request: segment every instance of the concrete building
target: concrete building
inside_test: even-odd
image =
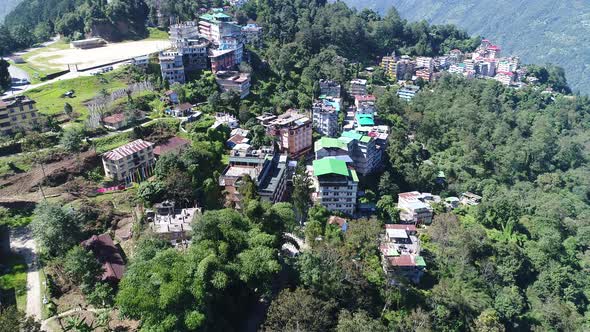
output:
[[[173,47],[177,48],[181,47],[180,43],[185,40],[191,39],[195,39],[199,38],[199,32],[198,25],[193,21],[188,21],[182,23],[170,25],[169,30],[169,38]]]
[[[396,78],[396,73],[397,65],[396,67],[397,59],[394,53],[390,56],[386,56],[382,58],[380,65],[384,70],[387,75],[392,78]]]
[[[246,25],[241,28],[242,34],[247,44],[257,47],[262,46],[263,38],[263,28],[255,23],[251,23]]]
[[[340,110],[340,106],[339,101],[329,98],[317,100],[312,107],[312,112],[313,126],[316,130],[318,132],[324,136],[335,137],[338,131],[338,115]]]
[[[185,72],[183,58],[182,54],[177,51],[165,51],[159,53],[159,59],[161,70],[161,74],[163,79],[169,82],[169,84],[177,83],[184,84],[185,82]]]
[[[164,155],[170,154],[179,155],[183,151],[189,148],[191,144],[190,141],[177,136],[173,136],[164,142],[157,145],[154,149],[154,154],[156,158],[158,158]]]
[[[364,135],[356,131],[345,131],[340,139],[348,143],[349,149],[349,155],[352,160],[355,170],[362,175],[367,175],[373,173],[378,170],[381,166],[383,151],[380,145],[378,145],[373,137],[366,135]]]
[[[146,214],[147,216],[148,226],[152,231],[156,235],[167,240],[172,241],[175,245],[178,241],[182,241],[190,239],[192,231],[192,223],[196,216],[201,214],[201,209],[197,207],[180,209],[176,207],[176,203],[169,201],[165,201],[154,205],[155,211],[148,210]]]
[[[239,93],[241,100],[245,98],[249,95],[250,91],[250,73],[241,73],[237,71],[219,71],[215,74],[216,76],[216,82],[219,86],[222,92],[235,91]]]
[[[424,259],[420,254],[421,248],[415,225],[397,224],[385,224],[385,234],[382,235],[379,248],[383,269],[391,283],[398,283],[400,277],[406,278],[415,283],[419,282],[424,273],[426,266]]]
[[[295,110],[290,110],[269,122],[267,133],[272,137],[276,138],[281,153],[287,153],[290,158],[295,159],[310,151],[312,147],[312,122],[310,118],[303,114]]]
[[[209,58],[211,66],[211,69],[214,73],[218,71],[229,70],[234,70],[237,64],[236,58],[235,51],[231,49],[222,50],[216,49],[210,49],[209,52]]]
[[[220,11],[215,11],[211,13],[204,14],[199,17],[198,28],[199,33],[206,38],[216,44],[219,45],[223,37],[241,37],[242,28],[234,22],[232,22],[232,17]]]
[[[255,182],[258,194],[262,200],[268,201],[274,203],[280,202],[284,198],[286,189],[287,179],[287,156],[273,152],[271,148],[265,148],[258,150],[248,150],[244,151],[236,150],[232,150],[230,156],[228,165],[224,170],[219,179],[219,185],[223,187],[226,194],[226,206],[234,207],[237,209],[242,209],[241,202],[242,198],[238,188],[242,185],[243,176],[248,175]]]
[[[436,202],[436,197],[438,197],[438,201],[440,201],[440,197],[414,191],[412,192],[399,193],[398,198],[398,202],[397,207],[400,211],[400,218],[404,223],[421,224],[429,224],[432,222],[433,210],[429,203]]]
[[[215,114],[215,121],[211,128],[216,128],[222,125],[224,125],[228,127],[233,130],[239,127],[239,123],[238,119],[234,116],[230,114],[226,113],[219,113],[219,112]]]
[[[131,64],[134,66],[145,69],[146,68],[148,67],[149,63],[149,57],[148,55],[144,55],[142,56],[135,57],[131,60]]]
[[[349,93],[352,96],[358,96],[367,95],[367,80],[363,79],[354,79],[350,82],[350,86]]]
[[[110,151],[102,155],[103,166],[106,176],[117,181],[127,181],[125,182],[137,181],[145,178],[151,174],[155,161],[155,156],[153,150],[153,143],[139,139]]]
[[[207,69],[209,65],[208,58],[208,50],[210,46],[210,42],[204,38],[196,38],[194,39],[185,39],[177,43],[177,48],[178,52],[182,55],[185,68],[185,70],[190,71],[202,70]]]
[[[341,85],[334,81],[321,79],[319,82],[320,88],[320,98],[325,97],[341,98]]]
[[[416,60],[416,68],[425,68],[430,70],[430,71],[434,70],[434,59],[431,57],[417,57]]]
[[[427,68],[421,68],[416,71],[416,76],[417,78],[421,78],[425,81],[430,82],[432,79],[432,74],[433,74],[431,70]]]
[[[395,76],[394,78],[398,80],[405,80],[413,75],[416,67],[416,63],[410,58],[406,56],[402,56],[400,60],[396,62],[395,67]]]
[[[503,72],[499,71],[494,78],[497,81],[507,86],[511,84],[514,80],[514,73],[510,72]]]
[[[353,148],[353,144],[352,140],[337,138],[326,137],[322,137],[314,143],[315,160],[318,160],[331,157],[342,160],[348,163],[352,164],[352,160],[349,155]]]
[[[315,189],[314,200],[331,211],[338,211],[352,216],[356,210],[358,185],[359,180],[355,170],[348,168],[345,161],[333,158],[325,158],[313,161],[313,178]]]
[[[70,42],[70,47],[72,48],[87,49],[105,46],[107,43],[104,39],[100,38],[90,38],[88,39],[78,40]]]
[[[33,100],[21,95],[0,100],[0,135],[10,136],[20,131],[27,131],[40,124],[38,111],[35,106],[36,102]]]
[[[420,90],[420,87],[415,85],[409,85],[402,87],[398,90],[397,94],[399,98],[408,102],[410,102]]]

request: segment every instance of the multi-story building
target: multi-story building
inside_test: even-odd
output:
[[[29,130],[34,127],[40,125],[38,118],[38,111],[35,105],[35,101],[30,99],[25,96],[17,96],[13,97],[7,98],[0,100],[0,135],[11,135],[19,131],[24,131]]]
[[[113,180],[129,182],[136,181],[146,178],[151,174],[155,161],[155,156],[153,150],[153,143],[138,139],[106,153],[102,155],[102,158],[105,175]]]
[[[506,72],[498,71],[498,72],[494,78],[497,81],[507,86],[511,84],[514,80],[514,73],[510,72]]]
[[[465,64],[463,63],[457,63],[459,64],[454,64],[449,67],[448,72],[452,74],[463,74],[465,71]]]
[[[241,27],[234,22],[231,21],[232,17],[220,11],[216,11],[216,12],[204,14],[199,17],[198,28],[199,33],[209,40],[218,45],[220,44],[223,37],[241,37]]]
[[[289,157],[294,159],[300,157],[312,149],[312,122],[310,118],[305,115],[294,110],[290,110],[269,122],[269,124],[267,132],[269,136],[276,138],[279,148],[282,153],[287,153]]]
[[[318,100],[313,104],[312,109],[312,113],[313,125],[317,132],[318,132],[324,136],[335,137],[338,131],[338,115],[340,108],[338,102],[331,98],[327,98]]]
[[[408,85],[403,87],[398,90],[397,94],[399,98],[408,102],[412,100],[419,91],[421,87],[414,85]]]
[[[211,70],[214,72],[226,70],[230,70],[234,69],[237,64],[236,60],[235,51],[231,49],[222,50],[216,49],[210,49],[209,52],[209,57],[211,65]]]
[[[448,59],[451,64],[455,64],[460,63],[464,60],[464,56],[463,52],[457,49],[454,49],[449,52],[449,56]]]
[[[265,148],[258,150],[248,150],[244,151],[232,150],[229,160],[229,164],[224,170],[219,180],[219,185],[223,187],[226,194],[226,205],[240,209],[244,208],[241,204],[242,198],[238,188],[243,184],[243,177],[247,175],[256,183],[257,191],[262,200],[268,201],[274,203],[279,202],[284,199],[285,195],[287,180],[287,156],[274,153],[271,148]]]
[[[416,224],[429,224],[432,222],[433,210],[429,203],[432,202],[436,202],[436,197],[429,194],[422,194],[416,191],[401,193],[398,196],[398,202],[397,207],[400,211],[400,218],[402,222]],[[437,198],[440,202],[440,197]]]
[[[185,69],[190,71],[197,70],[207,69],[208,65],[208,51],[210,43],[207,39],[203,38],[197,38],[193,39],[185,39],[178,41],[176,49],[183,58]]]
[[[384,70],[387,75],[392,78],[396,78],[396,67],[397,59],[394,52],[393,52],[391,56],[384,56],[381,61],[380,65]]]
[[[345,161],[333,158],[325,158],[313,161],[313,178],[315,189],[314,200],[331,211],[338,211],[349,215],[353,215],[356,209],[357,202],[358,178],[355,170],[348,167]]]
[[[243,35],[246,42],[246,43],[256,47],[260,47],[262,45],[263,37],[263,28],[255,23],[251,23],[246,25],[241,28],[242,30],[242,35]]]
[[[426,68],[421,68],[416,71],[416,75],[417,77],[429,82],[432,78],[432,72],[430,69]]]
[[[179,43],[185,40],[192,39],[199,39],[199,32],[197,24],[193,21],[188,21],[182,23],[170,25],[169,30],[169,38],[173,47],[178,48],[180,47]]]
[[[250,74],[246,73],[242,73],[235,71],[219,71],[215,74],[216,76],[216,81],[219,86],[223,92],[231,91],[235,91],[239,93],[241,99],[245,98],[249,95],[250,91]]]
[[[349,154],[353,147],[354,142],[350,140],[338,138],[322,137],[314,143],[315,160],[317,160],[329,157],[334,157],[337,159],[344,160],[345,162],[352,163],[352,159],[350,158]]]
[[[425,68],[430,70],[431,72],[434,68],[434,59],[431,57],[417,57],[416,60],[416,68]]]
[[[185,84],[185,72],[182,54],[177,51],[166,51],[164,52],[160,52],[159,57],[162,78],[167,81],[171,84],[176,83]]]
[[[373,173],[381,167],[382,156],[383,154],[383,149],[378,145],[373,137],[366,135],[364,135],[356,131],[345,131],[340,139],[348,143],[349,149],[349,155],[352,160],[355,169],[359,174],[366,175]]]
[[[398,80],[405,80],[412,76],[415,70],[416,66],[416,65],[415,61],[413,61],[407,56],[402,56],[402,58],[398,61],[397,62],[395,66],[395,78]]]
[[[341,85],[334,81],[321,79],[319,82],[320,88],[320,98],[325,97],[327,97],[340,98],[341,92]]]
[[[355,106],[357,109],[362,107],[364,103],[365,104],[370,104],[374,105],[376,101],[376,97],[373,95],[358,95],[360,96],[355,96]]]
[[[352,81],[351,79],[349,93],[352,96],[358,96],[367,95],[367,80],[363,79],[353,79]]]
[[[389,280],[393,282],[400,282],[399,277],[405,277],[415,283],[418,283],[423,274],[426,267],[426,263],[420,254],[421,248],[419,239],[417,235],[417,230],[414,225],[396,224],[385,224],[385,233],[381,238],[379,249],[381,253],[382,265],[384,271],[387,275]]]

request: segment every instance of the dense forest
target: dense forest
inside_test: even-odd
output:
[[[557,2],[549,0],[527,0],[523,1],[503,0],[392,0],[345,0],[344,2],[361,10],[365,8],[372,9],[380,13],[386,13],[393,5],[403,17],[410,20],[425,20],[433,24],[455,24],[473,34],[478,34],[494,41],[503,47],[503,52],[521,56],[524,62],[542,64],[551,63],[565,68],[573,89],[586,94],[590,92],[590,71],[586,65],[590,60],[590,50],[587,36],[590,31],[590,27],[587,23],[590,18],[590,3],[586,1],[566,0]]]

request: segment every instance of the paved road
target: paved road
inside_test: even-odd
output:
[[[22,227],[12,230],[10,239],[12,252],[13,251],[23,256],[28,267],[27,272],[27,295],[26,312],[27,316],[31,316],[38,320],[42,320],[41,301],[41,292],[40,277],[38,269],[38,260],[36,252],[36,244],[31,231],[29,227]]]

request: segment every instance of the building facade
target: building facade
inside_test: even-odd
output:
[[[245,98],[249,95],[250,91],[250,74],[246,73],[242,73],[235,71],[218,71],[216,74],[216,82],[220,88],[222,92],[235,91],[239,93],[241,99]]]
[[[185,70],[184,65],[183,58],[182,54],[177,51],[166,51],[159,54],[159,59],[161,70],[161,74],[163,79],[167,81],[171,84],[176,83],[185,84]]]
[[[24,96],[16,96],[14,97],[7,98],[0,100],[0,135],[10,136],[19,131],[27,131],[40,124],[38,111],[35,106],[36,102],[35,101]]]
[[[358,177],[355,170],[348,168],[345,161],[333,158],[325,158],[313,161],[313,177],[315,189],[314,200],[331,211],[338,211],[350,215],[355,213],[357,203]]]
[[[325,100],[318,100],[313,104],[312,109],[312,113],[313,125],[317,132],[318,132],[324,136],[335,137],[338,131],[338,110],[329,101]]]
[[[138,139],[106,153],[102,157],[103,165],[106,176],[117,181],[124,181],[129,182],[143,179],[150,174],[155,163],[155,156],[153,150],[153,143]]]
[[[267,132],[269,135],[276,138],[281,153],[287,153],[290,158],[295,159],[310,151],[312,147],[312,122],[310,118],[305,115],[294,110],[290,110],[269,122],[269,126]]]

